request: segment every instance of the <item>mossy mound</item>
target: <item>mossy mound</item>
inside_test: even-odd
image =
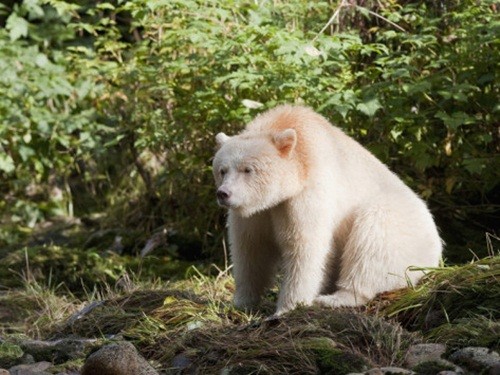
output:
[[[176,342],[175,350],[164,351],[165,347],[172,348],[172,338],[168,335],[160,336],[153,347],[149,345],[145,348],[153,358],[161,361],[170,360],[176,356],[186,357],[188,371],[197,371],[201,373],[218,373],[226,368],[232,369],[230,373],[244,369],[258,369],[263,373],[343,374],[362,371],[371,365],[382,364],[401,364],[405,354],[409,346],[420,341],[418,335],[406,332],[397,323],[393,324],[377,317],[346,309],[301,308],[278,319],[267,320],[261,319],[245,324],[231,324],[223,326],[213,324],[185,333],[184,338]]]
[[[262,313],[250,315],[234,309],[231,302],[234,285],[232,279],[226,274],[213,279],[196,273],[188,280],[164,285],[157,289],[123,290],[105,300],[88,303],[62,321],[56,322],[45,332],[44,337],[61,338],[72,336],[92,338],[121,337],[134,343],[145,357],[158,363],[162,369],[176,368],[203,373],[220,373],[235,374],[256,371],[269,374],[290,373],[311,374],[315,373],[338,374],[362,371],[372,365],[401,365],[409,345],[420,342],[419,334],[406,332],[398,323],[390,322],[382,318],[351,309],[300,308],[278,319],[267,320]]]
[[[500,298],[500,256],[497,255],[479,260],[465,265],[445,267],[430,271],[427,277],[416,287],[389,293],[373,303],[372,308],[380,309],[380,306],[386,304],[379,313],[385,316],[398,319],[406,329],[423,331],[426,337],[433,341],[449,344],[453,348],[467,346],[484,346],[494,349],[499,350],[500,316],[499,302]]]

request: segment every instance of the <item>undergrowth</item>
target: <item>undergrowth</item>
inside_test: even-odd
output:
[[[113,283],[105,281],[79,294],[71,293],[68,288],[56,283],[48,284],[46,279],[35,280],[36,271],[30,270],[31,278],[22,278],[22,287],[0,291],[0,335],[14,345],[20,338],[57,339],[69,336],[110,340],[123,339],[133,342],[145,357],[167,372],[181,369],[211,373],[225,371],[229,373],[337,373],[358,372],[375,365],[403,365],[408,346],[425,341],[442,342],[453,348],[475,345],[498,349],[500,333],[498,305],[499,296],[500,256],[496,255],[459,266],[450,266],[429,270],[426,278],[417,286],[381,295],[365,308],[353,309],[333,309],[314,307],[301,307],[278,319],[266,319],[274,310],[274,292],[264,300],[260,310],[250,313],[235,310],[231,302],[235,286],[229,271],[214,266],[203,269],[188,268],[183,279],[151,278],[127,273]]]

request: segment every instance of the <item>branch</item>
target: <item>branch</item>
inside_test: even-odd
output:
[[[390,24],[399,30],[403,32],[406,32],[406,30],[400,26],[386,18],[387,17],[382,16],[379,14],[370,10],[370,9],[357,5],[350,5],[348,6],[353,6],[358,9],[361,9],[366,11],[370,14],[375,16],[381,19]]]
[[[346,0],[342,0],[341,2],[330,19],[314,38],[313,37],[312,43],[314,43],[319,36],[333,23],[336,18],[338,18],[341,8],[342,8],[349,5]]]
[[[365,11],[372,15],[381,19],[403,32],[406,32],[406,30],[400,26],[381,15],[367,8],[354,4],[349,4],[346,0],[342,0],[337,8],[334,13],[325,25],[312,40],[313,44],[317,39],[339,16],[341,9],[345,7],[353,7],[356,9]]]

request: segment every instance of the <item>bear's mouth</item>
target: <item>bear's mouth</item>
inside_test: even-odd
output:
[[[234,208],[234,206],[230,201],[228,198],[225,198],[217,197],[217,202],[220,207],[227,208]]]
[[[217,198],[217,202],[220,207],[225,208],[230,208],[230,207],[229,203],[225,202],[226,201],[222,201],[218,199]]]

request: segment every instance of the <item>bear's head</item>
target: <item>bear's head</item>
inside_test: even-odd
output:
[[[275,206],[290,198],[299,192],[301,188],[301,177],[300,164],[296,156],[297,132],[293,129],[289,128],[275,133],[249,132],[230,137],[223,133],[217,134],[216,139],[219,148],[213,161],[213,171],[217,188],[217,198],[219,205],[234,210],[242,216],[246,217]]]

